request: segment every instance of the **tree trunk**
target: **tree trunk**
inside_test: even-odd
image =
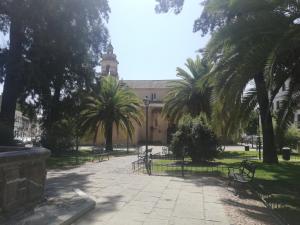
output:
[[[263,75],[261,74],[257,74],[254,78],[255,83],[257,92],[257,97],[260,110],[260,113],[263,137],[263,162],[266,163],[278,163],[277,153],[276,150],[274,136],[274,132],[270,107],[269,99],[265,81]]]
[[[111,124],[107,124],[105,128],[105,132],[106,144],[106,151],[113,151],[112,139],[113,133],[113,125]]]
[[[19,19],[11,18],[10,35],[10,42],[8,60],[7,71],[4,84],[2,100],[0,119],[0,128],[1,130],[0,145],[10,145],[13,143],[14,133],[14,126],[15,114],[17,99],[20,93],[21,86],[22,80],[21,68],[22,60],[22,45],[24,36],[22,23]]]
[[[97,124],[95,130],[93,141],[93,145],[96,146],[97,142],[97,138],[99,129],[99,124]]]

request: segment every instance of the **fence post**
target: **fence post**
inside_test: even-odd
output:
[[[149,164],[149,175],[152,175],[152,160],[153,156],[151,152],[150,154],[150,158],[148,162]]]

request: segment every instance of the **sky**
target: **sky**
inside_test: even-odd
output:
[[[187,58],[195,58],[198,49],[204,47],[208,40],[208,37],[201,37],[200,33],[193,33],[193,22],[201,15],[202,7],[199,0],[190,0],[186,1],[182,12],[178,16],[171,12],[164,14],[157,14],[154,9],[156,4],[155,0],[108,0],[111,10],[110,18],[108,24],[111,41],[114,47],[119,63],[119,75],[121,79],[134,80],[138,79],[145,80],[176,79],[176,67],[183,67]],[[0,33],[0,47],[7,43],[7,38]],[[2,93],[2,85],[0,85],[0,93]]]
[[[111,37],[111,41],[113,45],[119,61],[119,77],[125,79],[143,79],[147,80],[166,79],[172,79],[176,78],[176,67],[183,67],[187,58],[195,58],[198,49],[204,47],[208,40],[208,37],[202,38],[199,32],[193,34],[193,22],[200,16],[202,8],[198,0],[190,0],[186,1],[182,12],[178,16],[171,12],[166,14],[156,14],[154,10],[156,4],[155,0],[109,0],[111,11],[110,18],[108,26]]]

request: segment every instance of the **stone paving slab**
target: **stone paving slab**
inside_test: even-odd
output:
[[[67,225],[71,224],[75,221],[81,217],[86,213],[91,210],[95,207],[95,201],[88,197],[86,194],[79,190],[74,190],[73,192],[67,193],[59,198],[49,198],[46,202],[39,205],[32,211],[23,216],[19,219],[13,218],[3,224],[4,225]]]
[[[220,199],[215,188],[218,183],[218,179],[198,177],[186,179],[178,177],[156,176],[141,175],[133,174],[131,170],[131,162],[136,160],[136,156],[114,158],[100,163],[88,163],[81,167],[65,171],[51,171],[48,173],[47,186],[47,193],[54,195],[57,193],[61,194],[76,187],[84,191],[96,201],[96,205],[95,209],[84,216],[74,223],[77,225],[100,225],[104,224],[108,225],[161,224],[171,225],[184,224],[210,224],[229,225],[228,219],[225,214]]]

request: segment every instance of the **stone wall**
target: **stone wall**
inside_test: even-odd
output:
[[[24,148],[0,147],[0,213],[8,214],[19,211],[18,210],[32,207],[43,199],[46,174],[46,159],[50,154],[49,150],[42,148]]]

